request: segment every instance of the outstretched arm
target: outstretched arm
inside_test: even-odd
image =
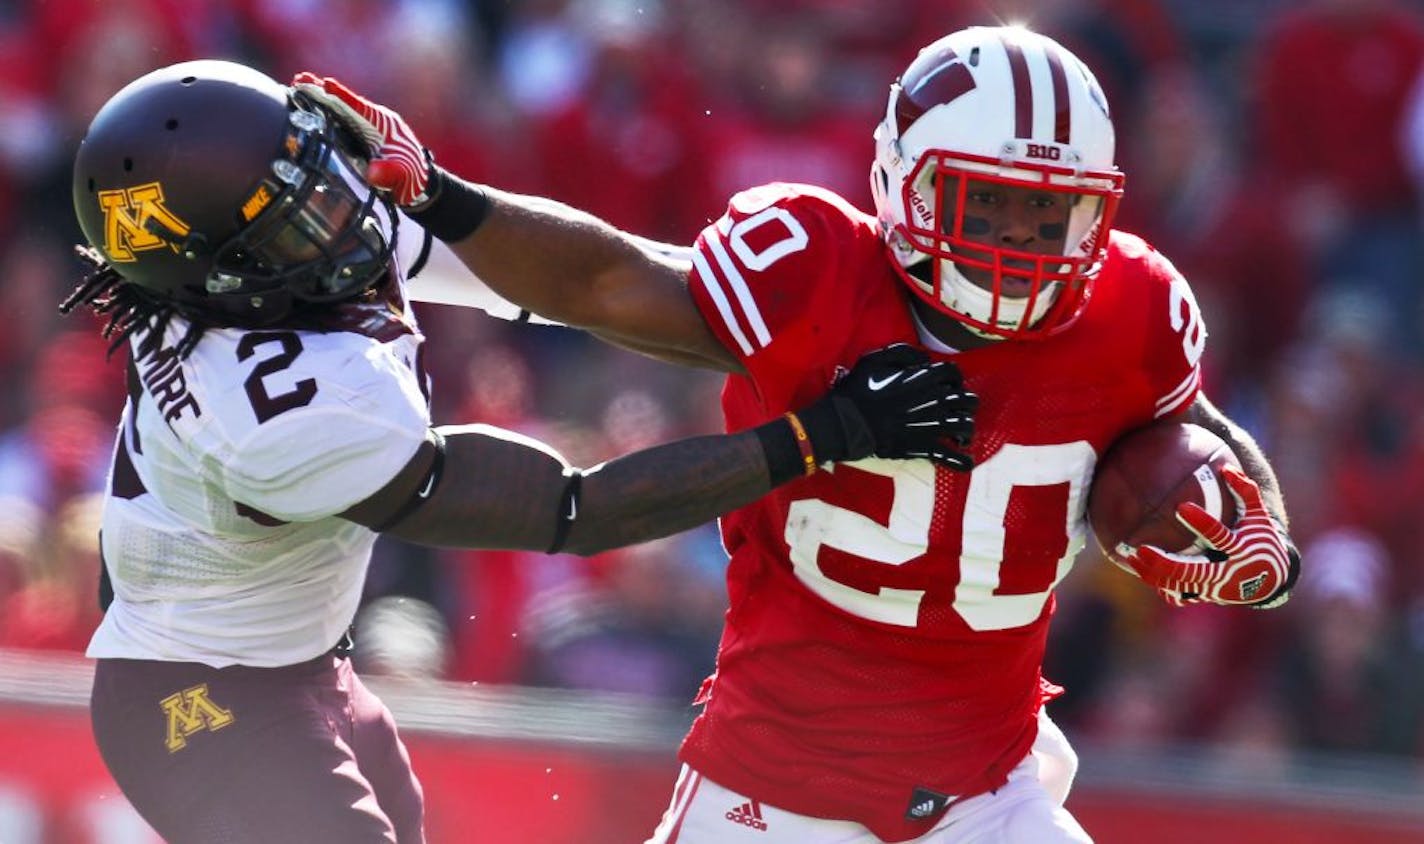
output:
[[[775,486],[817,471],[823,463],[867,457],[928,458],[962,471],[972,464],[962,450],[970,440],[977,397],[965,391],[958,371],[948,362],[931,362],[924,353],[899,344],[867,355],[823,397],[806,408],[742,433],[691,438],[639,451],[585,471],[571,468],[556,452],[538,441],[484,425],[434,429],[409,463],[384,488],[342,516],[367,527],[425,544],[592,553],[677,533],[755,500]]]
[[[410,216],[447,244],[466,266],[496,293],[523,308],[557,322],[587,330],[612,343],[673,362],[735,372],[740,365],[706,326],[688,291],[689,260],[619,230],[593,216],[549,199],[519,195],[472,185],[433,165],[426,150],[400,115],[353,92],[335,80],[301,72],[294,79],[295,90],[323,106],[367,142],[372,154],[365,176],[372,186],[385,190]]]
[[[454,252],[495,291],[535,313],[592,332],[608,342],[670,361],[727,371],[739,369],[737,360],[708,329],[687,288],[691,263],[685,258],[655,253],[625,233],[592,216],[555,201],[483,188],[490,204],[484,220],[471,235],[449,244]]]
[[[437,428],[443,442],[443,467],[424,503],[385,532],[411,541],[438,546],[561,550],[584,555],[684,531],[755,500],[773,488],[772,475],[757,432],[692,438],[638,452],[582,473],[576,498],[569,488],[574,476],[566,461],[545,445],[510,432],[482,425]],[[433,435],[402,473],[377,494],[344,515],[349,519],[377,529],[428,483],[437,448]]]

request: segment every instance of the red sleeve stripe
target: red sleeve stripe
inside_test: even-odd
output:
[[[1157,400],[1154,418],[1161,418],[1179,411],[1185,407],[1195,396],[1200,386],[1201,378],[1201,369],[1199,365],[1194,367],[1181,383],[1165,396]]]
[[[695,250],[692,254],[692,260],[698,277],[702,282],[702,286],[715,306],[729,333],[739,346],[744,356],[751,356],[753,349],[739,325],[726,296],[713,273],[711,268],[701,250]]]

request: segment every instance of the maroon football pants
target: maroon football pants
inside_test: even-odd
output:
[[[328,654],[302,664],[268,669],[235,666],[218,670],[201,664],[111,659],[98,659],[91,699],[91,716],[96,741],[106,765],[129,801],[169,844],[222,844],[292,842],[401,842],[423,842],[423,795],[388,708],[356,677],[349,660]]]

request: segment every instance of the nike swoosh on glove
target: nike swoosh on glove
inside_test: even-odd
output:
[[[430,178],[430,161],[426,150],[403,117],[390,108],[371,102],[332,77],[319,77],[307,70],[294,75],[292,85],[296,90],[316,103],[364,140],[370,149],[371,157],[365,177],[372,187],[388,192],[397,204],[404,207],[417,205],[428,200],[427,190]]]
[[[969,450],[979,398],[965,387],[959,368],[949,361],[932,361],[925,352],[901,342],[867,354],[832,389],[827,398],[839,404],[842,426],[847,430],[860,430],[864,435],[849,438],[853,444],[841,459],[857,459],[873,455],[890,459],[926,458],[958,471],[970,471],[974,464]]]
[[[1205,555],[1173,554],[1149,545],[1140,546],[1123,561],[1145,582],[1157,589],[1165,600],[1176,605],[1202,602],[1270,608],[1284,604],[1299,572],[1299,553],[1265,508],[1258,485],[1234,466],[1222,469],[1223,478],[1236,499],[1240,516],[1235,527],[1230,529],[1193,502],[1179,505],[1176,515],[1179,521],[1195,534],[1207,550]]]

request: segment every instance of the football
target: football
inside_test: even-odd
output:
[[[1240,465],[1232,450],[1219,436],[1200,426],[1183,423],[1156,423],[1128,433],[1111,446],[1096,467],[1088,502],[1089,522],[1100,548],[1110,560],[1119,560],[1115,549],[1121,542],[1135,547],[1146,543],[1177,554],[1199,551],[1195,535],[1176,519],[1176,507],[1191,500],[1228,525],[1234,525],[1236,505],[1232,496],[1219,471],[1225,465]]]

